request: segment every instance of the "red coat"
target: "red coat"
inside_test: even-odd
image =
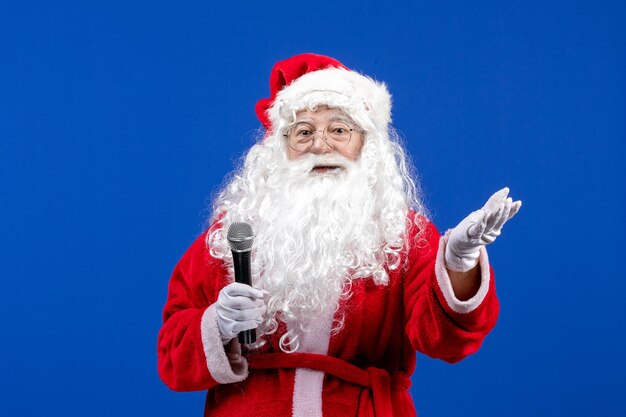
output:
[[[415,409],[408,390],[416,362],[416,351],[453,363],[478,350],[484,338],[496,323],[499,307],[492,273],[485,250],[480,251],[481,287],[472,299],[461,302],[455,298],[445,268],[443,253],[448,236],[441,237],[433,225],[429,222],[424,235],[426,244],[411,246],[406,267],[389,273],[389,285],[377,287],[371,279],[353,280],[352,297],[340,303],[345,312],[345,328],[331,337],[325,355],[281,353],[277,348],[281,330],[274,334],[262,352],[242,352],[236,339],[224,349],[219,338],[213,305],[221,288],[230,282],[220,260],[211,257],[205,245],[205,234],[199,237],[186,252],[176,267],[170,281],[168,298],[163,315],[164,322],[158,338],[158,367],[161,378],[171,389],[179,391],[208,390],[204,416],[266,416],[319,415],[319,407],[325,416],[415,416]],[[299,385],[315,379],[315,374],[319,377],[321,392],[309,394]],[[412,243],[416,230],[414,226],[408,233]],[[298,372],[303,376],[298,384],[294,384]],[[321,404],[315,404],[316,394]]]

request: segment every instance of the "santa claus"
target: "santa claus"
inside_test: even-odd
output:
[[[158,342],[158,367],[162,380],[175,391],[208,390],[204,416],[415,416],[415,409],[408,391],[418,352],[453,363],[476,351],[497,320],[498,302],[485,246],[495,240],[504,225],[520,208],[521,202],[513,202],[505,188],[495,193],[480,210],[475,211],[442,237],[430,221],[404,151],[390,125],[392,100],[385,85],[349,69],[333,58],[305,53],[275,64],[270,77],[270,97],[259,101],[256,111],[267,132],[264,138],[249,151],[242,166],[215,200],[210,227],[189,247],[172,274]],[[234,282],[233,259],[227,240],[227,229],[235,222],[250,223],[255,233],[252,251],[252,286]],[[239,332],[256,328],[257,343],[242,346],[236,337]]]

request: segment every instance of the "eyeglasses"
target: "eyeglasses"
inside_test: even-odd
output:
[[[340,148],[345,146],[351,141],[352,132],[356,129],[343,122],[332,122],[323,130],[315,130],[314,126],[308,123],[302,123],[298,124],[287,133],[283,135],[288,141],[288,145],[294,150],[298,152],[305,152],[312,148],[316,137],[316,133],[320,132],[325,143],[332,149]]]

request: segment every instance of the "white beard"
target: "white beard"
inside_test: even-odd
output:
[[[383,243],[382,234],[375,219],[375,208],[372,190],[367,184],[367,176],[358,163],[353,163],[342,158],[313,156],[290,163],[276,174],[277,183],[271,184],[260,205],[258,216],[252,228],[256,231],[255,242],[256,249],[253,258],[255,285],[269,291],[268,318],[261,330],[272,331],[276,324],[272,313],[280,313],[280,319],[293,328],[293,334],[283,340],[283,344],[289,344],[292,349],[297,348],[299,333],[305,331],[310,323],[331,309],[336,309],[339,298],[353,278],[371,275],[374,268],[367,267],[357,270],[357,266],[365,260],[366,254],[380,254]],[[339,164],[345,167],[342,171],[319,174],[310,172],[314,164],[327,165]]]
[[[255,147],[250,151],[244,167],[224,189],[216,201],[214,217],[220,219],[220,225],[209,232],[207,243],[213,256],[222,259],[233,278],[232,256],[225,237],[231,222],[243,221],[250,224],[255,234],[252,256],[252,277],[254,286],[268,291],[267,308],[263,323],[258,327],[258,335],[271,334],[277,330],[279,321],[287,324],[287,333],[281,336],[280,347],[283,351],[296,351],[301,337],[315,320],[337,310],[340,299],[350,297],[353,279],[372,279],[377,285],[387,285],[388,271],[400,267],[400,253],[404,248],[404,235],[407,223],[414,220],[406,218],[412,194],[404,189],[409,178],[403,166],[394,165],[391,147],[385,147],[370,139],[357,163],[336,155],[307,155],[294,161],[287,161],[281,148],[271,149],[271,143]],[[342,165],[344,169],[320,174],[310,172],[314,165]],[[333,332],[340,331],[343,325],[343,311],[334,317]]]

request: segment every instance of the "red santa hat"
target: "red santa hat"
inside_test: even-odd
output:
[[[333,58],[321,55],[306,53],[289,58],[275,64],[270,75],[270,97],[259,100],[256,106],[256,112],[259,119],[268,132],[272,132],[293,122],[296,112],[307,108],[311,109],[321,105],[344,110],[357,123],[364,129],[381,128],[386,129],[391,120],[391,97],[385,85],[348,68]]]

